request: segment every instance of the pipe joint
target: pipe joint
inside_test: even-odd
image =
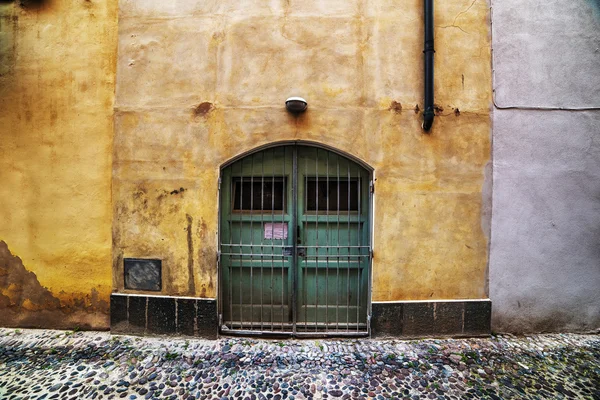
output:
[[[427,132],[430,130],[433,124],[435,113],[432,107],[424,110],[423,115],[423,121],[422,128]]]

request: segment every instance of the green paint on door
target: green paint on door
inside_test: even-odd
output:
[[[285,145],[256,152],[222,169],[220,232],[221,311],[224,329],[230,332],[258,331],[291,334],[368,334],[368,311],[370,266],[370,173],[360,165],[330,150],[304,145]]]

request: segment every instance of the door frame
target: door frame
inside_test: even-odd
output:
[[[374,168],[357,157],[331,146],[317,142],[301,140],[285,140],[262,145],[241,153],[222,164],[219,169],[218,183],[217,226],[217,305],[219,333],[223,335],[248,336],[283,336],[306,337],[370,337],[371,333],[373,248],[374,232],[373,226],[374,204]],[[367,288],[367,332],[296,332],[295,326],[296,322],[296,305],[297,301],[295,291],[297,286],[296,267],[297,260],[293,260],[294,277],[292,299],[292,307],[294,307],[293,333],[246,330],[237,330],[227,329],[223,322],[223,300],[222,285],[221,240],[222,194],[221,185],[224,170],[233,164],[255,153],[269,149],[284,146],[301,146],[314,147],[335,153],[357,164],[368,172],[369,180],[368,196],[369,200],[367,218],[367,224],[370,252],[369,250]],[[294,148],[294,165],[292,174],[297,176],[296,151]],[[297,226],[297,211],[292,214],[293,226]],[[292,200],[294,207],[297,207],[297,193]],[[293,229],[294,243],[296,243],[296,229]]]

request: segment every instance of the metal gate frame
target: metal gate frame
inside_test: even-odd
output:
[[[217,299],[219,332],[226,335],[245,336],[283,336],[312,338],[339,337],[367,337],[371,336],[372,282],[373,240],[374,236],[373,224],[374,206],[374,169],[363,161],[351,155],[330,146],[315,142],[299,140],[275,142],[260,146],[240,154],[222,164],[219,169],[218,186],[218,191],[217,264],[217,290],[218,294]],[[298,265],[298,256],[293,256],[292,265],[293,280],[291,297],[292,301],[292,331],[286,331],[230,329],[224,325],[222,308],[224,303],[222,289],[221,237],[222,193],[221,187],[223,171],[228,167],[250,155],[269,149],[284,146],[294,146],[293,167],[292,175],[296,181],[298,176],[297,155],[297,146],[313,147],[332,152],[357,164],[366,170],[369,174],[369,187],[368,191],[369,209],[367,216],[367,223],[369,243],[368,258],[367,297],[366,311],[367,315],[366,331],[303,332],[297,332],[297,298],[298,278],[297,273]],[[293,200],[292,227],[297,227],[297,208],[298,204],[297,183],[293,182]],[[293,243],[297,243],[297,229],[293,228],[292,233]]]

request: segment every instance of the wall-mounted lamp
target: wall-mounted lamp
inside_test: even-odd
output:
[[[304,99],[300,97],[291,97],[286,100],[285,105],[286,103],[286,109],[290,112],[297,114],[304,112],[307,108],[307,101]]]

